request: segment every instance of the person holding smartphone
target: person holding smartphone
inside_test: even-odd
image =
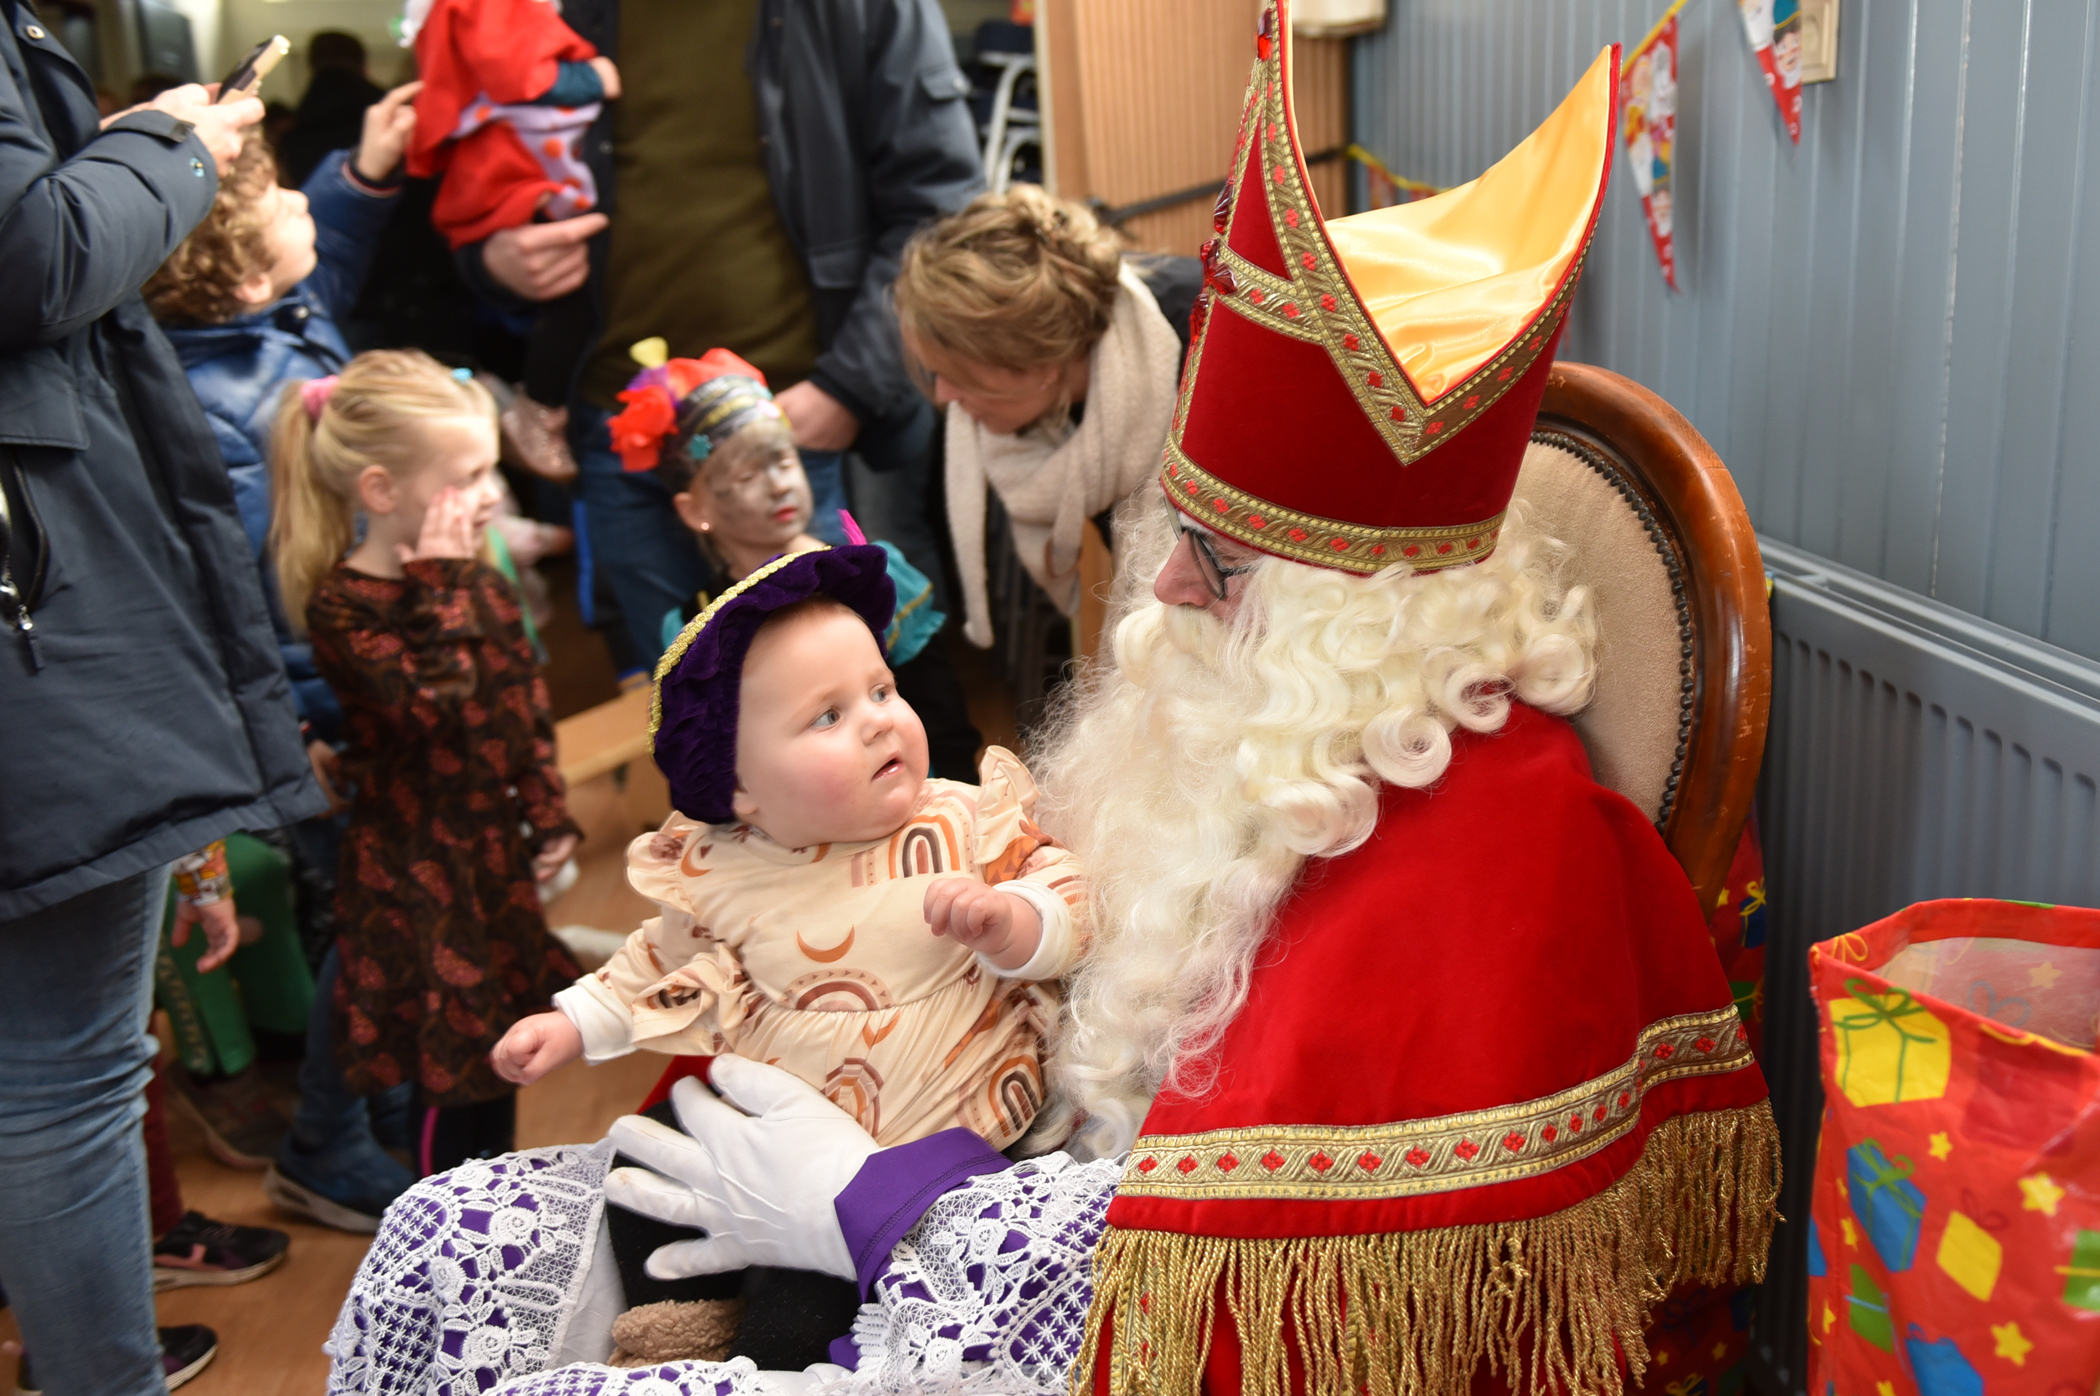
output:
[[[26,0],[0,0],[0,119],[11,135],[0,151],[0,442],[0,852],[0,1178],[0,1270],[37,1378],[26,1386],[60,1395],[151,1396],[196,1372],[216,1348],[208,1329],[155,1330],[147,1171],[138,1127],[151,1068],[150,974],[171,862],[237,829],[282,827],[325,807],[306,758],[253,564],[209,426],[137,289],[206,213],[261,101],[190,83],[102,121],[90,81]],[[214,939],[234,934],[226,917],[205,924]]]

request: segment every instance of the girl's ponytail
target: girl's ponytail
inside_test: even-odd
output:
[[[295,634],[306,634],[306,606],[316,587],[354,545],[359,476],[375,464],[404,479],[427,461],[427,430],[436,420],[475,421],[487,426],[494,441],[496,408],[487,390],[461,370],[449,370],[420,351],[384,350],[358,355],[335,378],[289,383],[280,398],[270,446],[273,507],[269,542],[287,618]]]
[[[273,503],[269,542],[285,613],[294,635],[306,634],[305,606],[317,585],[355,543],[354,480],[323,480],[324,467],[314,453],[319,411],[309,411],[307,400],[317,383],[288,383],[281,396],[271,437],[270,458]]]

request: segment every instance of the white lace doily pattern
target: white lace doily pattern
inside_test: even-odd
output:
[[[874,1287],[877,1302],[864,1306],[854,1330],[861,1361],[850,1386],[864,1392],[1062,1394],[1083,1340],[1092,1291],[1090,1260],[1123,1165],[1120,1158],[1079,1164],[1060,1153],[977,1178],[939,1198],[894,1251]]]
[[[605,1143],[529,1150],[486,1161],[472,1161],[418,1183],[389,1208],[324,1348],[332,1358],[329,1396],[478,1396],[512,1377],[542,1371],[561,1340],[561,1328],[590,1258],[612,1148]]]
[[[738,1358],[726,1363],[681,1362],[640,1369],[623,1369],[580,1363],[518,1379],[490,1392],[488,1396],[769,1396],[769,1390],[748,1358]]]

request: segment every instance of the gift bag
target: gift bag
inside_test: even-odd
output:
[[[1810,950],[1811,980],[1819,1011],[1822,1079],[1827,1100],[1808,1224],[1810,1391],[1825,1396],[2084,1396],[2100,1381],[2100,1061],[2100,911],[1977,900],[1927,902]]]

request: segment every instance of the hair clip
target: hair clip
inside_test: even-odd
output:
[[[457,381],[463,383],[471,381],[473,377],[473,370],[467,367],[457,367],[451,370],[451,376]]]
[[[328,375],[307,381],[300,386],[301,402],[311,422],[317,423],[338,381],[337,375]]]

